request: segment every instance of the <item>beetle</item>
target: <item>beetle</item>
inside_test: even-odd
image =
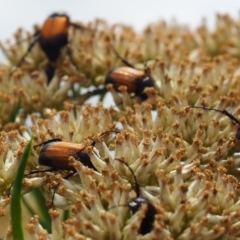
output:
[[[61,50],[64,46],[67,46],[67,52],[71,61],[73,65],[77,68],[77,66],[74,61],[70,47],[70,41],[68,38],[68,30],[69,26],[79,29],[83,30],[83,27],[74,23],[70,22],[69,16],[63,13],[53,13],[45,20],[42,26],[33,36],[34,38],[32,42],[30,43],[26,52],[22,57],[16,67],[19,67],[23,62],[25,58],[38,41],[40,47],[45,54],[49,61],[48,65],[52,67],[50,74],[47,70],[46,72],[48,83],[51,81],[51,78],[54,74],[53,69],[55,70],[54,64],[60,56]]]
[[[40,153],[38,159],[39,166],[40,165],[51,167],[50,169],[36,170],[31,171],[27,174],[25,176],[32,174],[43,172],[51,172],[57,170],[69,170],[72,171],[63,178],[67,179],[74,175],[77,172],[74,166],[70,165],[68,161],[69,157],[73,157],[77,160],[81,162],[83,165],[93,169],[93,170],[97,171],[97,170],[92,163],[88,154],[83,150],[87,147],[83,144],[80,144],[62,141],[60,138],[55,138],[48,140],[41,143],[33,146],[35,151],[38,147],[41,147]],[[52,204],[54,199],[54,195],[59,185],[58,183],[54,191],[52,199]],[[9,196],[11,190],[12,184],[9,189]],[[92,145],[96,144],[94,141]]]
[[[226,110],[221,110],[213,108],[209,108],[204,106],[189,106],[192,108],[198,108],[210,111],[214,110],[213,111],[219,112],[225,115],[230,119],[234,121],[234,122],[238,124],[238,126],[239,126],[237,131],[235,137],[237,140],[240,140],[240,121],[234,116]]]
[[[136,97],[137,96],[141,98],[142,100],[146,100],[147,99],[147,95],[143,92],[146,87],[154,87],[154,81],[150,73],[147,69],[145,71],[137,70],[134,66],[121,56],[120,55],[116,50],[113,45],[111,45],[113,50],[117,56],[126,66],[118,67],[111,70],[107,73],[105,80],[105,85],[109,84],[113,84],[114,89],[118,92],[118,89],[121,85],[126,86],[129,93],[134,93]]]
[[[36,150],[37,147],[41,147],[41,148],[38,160],[39,165],[47,166],[52,167],[52,170],[71,170],[75,173],[77,172],[76,171],[74,167],[70,165],[69,164],[69,160],[68,162],[69,157],[73,157],[81,162],[83,165],[93,169],[93,170],[97,171],[97,170],[92,163],[88,155],[84,150],[87,147],[83,144],[80,144],[62,141],[60,138],[55,138],[43,142],[37,145],[32,146]]]
[[[140,208],[142,204],[146,204],[147,205],[147,209],[145,215],[145,217],[143,218],[139,228],[138,233],[144,235],[152,231],[153,227],[154,220],[156,213],[157,215],[157,210],[153,204],[146,198],[141,196],[141,193],[139,184],[135,175],[131,167],[125,162],[120,159],[116,158],[114,159],[124,164],[130,171],[133,176],[135,185],[135,189],[136,197],[132,198],[127,204],[128,205],[119,205],[122,206],[128,206],[133,214],[135,214]]]
[[[71,170],[72,172],[63,177],[67,179],[74,175],[77,172],[74,166],[70,165],[68,159],[73,156],[76,160],[80,161],[83,165],[96,171],[98,171],[92,163],[90,158],[86,152],[84,152],[86,147],[84,144],[80,144],[62,141],[60,138],[54,138],[49,140],[48,140],[41,143],[33,146],[35,151],[38,147],[41,147],[40,153],[38,159],[39,166],[40,165],[51,167],[50,169],[36,170],[31,171],[27,174],[25,176],[32,174],[43,172],[50,172],[58,170]],[[102,133],[100,137],[106,134],[111,133],[117,133],[121,132],[117,129],[112,130],[108,130]],[[59,185],[58,183],[53,192],[52,201],[52,206],[54,201],[54,196]],[[12,183],[8,191],[10,196],[11,189],[13,184]],[[96,142],[94,140],[91,145],[94,146]]]
[[[37,147],[41,147],[41,148],[38,160],[39,165],[51,167],[50,169],[38,170],[32,171],[26,175],[42,172],[46,172],[58,170],[71,170],[72,172],[66,175],[63,179],[67,179],[74,175],[77,172],[73,165],[69,165],[69,160],[68,162],[69,157],[74,157],[75,159],[80,161],[83,165],[93,169],[93,170],[97,171],[97,170],[92,163],[88,154],[83,150],[87,147],[83,144],[80,144],[62,141],[60,138],[54,138],[33,146],[34,149],[36,150]],[[58,183],[53,192],[52,201],[52,206],[54,201],[54,196],[59,185]],[[93,141],[93,146],[95,143]]]
[[[69,157],[73,157],[77,160],[81,162],[83,165],[93,169],[93,170],[97,171],[97,170],[92,163],[88,154],[84,151],[87,145],[63,141],[59,138],[54,138],[49,140],[48,140],[41,143],[33,146],[34,150],[39,147],[41,148],[38,160],[39,165],[51,167],[51,169],[41,170],[37,170],[33,173],[52,171],[57,170],[72,170],[73,172],[72,176],[76,171],[74,167],[70,165],[68,161]],[[106,134],[113,133],[117,133],[121,132],[117,129],[112,130],[108,130],[100,134],[100,138]],[[94,146],[96,142],[94,140],[91,145]]]

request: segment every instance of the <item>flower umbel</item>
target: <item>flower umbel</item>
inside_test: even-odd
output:
[[[24,215],[25,237],[29,239],[129,239],[236,239],[240,237],[239,218],[239,139],[235,137],[239,126],[238,122],[219,112],[193,108],[193,106],[202,106],[227,111],[239,120],[239,40],[238,35],[239,23],[228,16],[218,15],[215,30],[211,31],[204,24],[194,31],[175,23],[158,22],[147,26],[143,32],[137,33],[131,28],[122,24],[110,25],[103,20],[96,20],[86,25],[91,31],[80,31],[68,28],[75,67],[64,48],[54,66],[56,71],[52,80],[47,82],[43,66],[48,62],[40,48],[36,45],[19,68],[14,68],[27,49],[29,41],[16,44],[0,43],[10,63],[0,66],[0,113],[1,125],[0,166],[0,221],[7,216],[11,193],[10,187],[14,180],[24,148],[33,135],[33,148],[27,163],[25,177],[22,183],[23,202],[32,216]],[[149,87],[144,88],[145,100],[127,88],[132,84],[124,84],[116,88],[112,83],[105,86],[104,79],[110,70],[124,65],[116,55],[111,45],[124,58],[142,73],[148,72],[154,83]],[[101,102],[109,90],[116,105],[108,108],[104,106],[108,98]],[[28,34],[30,42],[32,35],[21,30],[15,36],[18,42]],[[99,102],[95,105],[84,102],[90,97],[95,95],[99,96]],[[12,231],[10,226],[7,231],[0,233],[6,239],[12,239]],[[126,77],[138,85],[138,79]],[[43,221],[48,218],[51,223]],[[92,164],[87,165],[85,159]]]

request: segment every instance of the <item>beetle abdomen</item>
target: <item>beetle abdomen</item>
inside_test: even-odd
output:
[[[40,165],[43,165],[56,168],[62,170],[74,170],[73,166],[69,165],[68,161],[69,157],[73,157],[78,160],[80,160],[79,153],[80,152],[81,152],[85,149],[85,145],[81,144],[72,143],[66,142],[52,142],[43,146],[40,153],[39,157],[39,161],[38,159]]]
[[[136,84],[140,84],[140,81],[139,83],[137,82],[142,80],[141,79],[145,78],[145,74],[144,72],[133,68],[127,67],[120,67],[114,69],[108,73],[105,80],[105,84],[112,83],[114,87],[114,88],[117,92],[120,86],[126,86],[128,90],[126,91],[130,92],[134,92],[135,93],[137,88]]]

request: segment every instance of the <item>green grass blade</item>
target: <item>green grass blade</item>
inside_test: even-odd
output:
[[[68,219],[70,215],[70,214],[69,210],[64,210],[63,213],[62,220],[64,221]]]
[[[32,142],[32,137],[31,139],[25,148],[22,156],[20,160],[20,162],[13,185],[13,189],[11,199],[11,219],[12,231],[13,239],[16,240],[24,240],[22,225],[22,221],[21,202],[21,197],[22,181],[24,176],[24,172],[27,161],[30,155]]]
[[[10,120],[9,118],[10,122],[14,122],[15,121],[21,107],[20,102],[19,102],[12,111],[10,115]]]
[[[31,198],[34,198],[34,201],[37,205],[38,210],[39,208],[40,213],[36,212],[31,206],[24,196],[22,197],[22,201],[26,209],[31,216],[38,215],[40,216],[39,221],[42,227],[50,233],[51,233],[51,218],[48,212],[48,209],[45,203],[45,199],[39,188],[35,188],[37,189],[33,189],[30,194],[31,194]]]
[[[51,226],[52,220],[48,212],[48,209],[46,205],[46,200],[43,195],[39,188],[35,188],[37,189],[32,190],[32,192],[34,199],[37,204],[38,208],[40,211],[40,222],[43,228],[49,232],[47,233],[51,233]]]

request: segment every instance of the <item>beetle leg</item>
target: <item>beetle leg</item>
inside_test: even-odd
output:
[[[26,39],[22,39],[14,43],[17,45],[30,39],[28,38],[24,38]],[[41,33],[40,32],[39,30],[35,32],[31,37],[35,39],[37,37],[39,37],[37,36]]]
[[[23,176],[25,177],[31,174],[39,173],[48,172],[52,172],[56,170],[55,168],[50,168],[50,169],[36,170],[31,171]]]
[[[26,52],[22,57],[18,64],[16,65],[17,69],[23,62],[25,58],[34,46],[38,40],[39,39],[37,35],[35,38],[30,44]]]
[[[16,66],[15,66],[14,70],[11,71],[9,75],[11,78],[12,74],[16,71],[16,69],[20,67],[23,62],[25,58],[31,50],[38,40],[39,39],[37,35],[35,38],[30,44],[26,52],[22,57]]]
[[[37,147],[45,145],[49,143],[59,141],[63,141],[59,138],[55,138],[48,140],[41,143],[33,146],[33,147],[35,151]]]
[[[133,65],[130,63],[124,58],[120,55],[114,47],[112,43],[111,46],[114,52],[118,58],[120,58],[123,63],[127,66],[133,68],[135,68],[134,65]]]
[[[79,69],[74,59],[73,58],[71,47],[70,39],[69,41],[68,39],[67,48],[67,53],[69,57],[72,64],[72,66],[73,64],[75,68],[79,71]]]
[[[52,199],[51,204],[53,207],[54,197],[55,196],[58,186],[59,188],[60,183],[58,183],[56,187],[54,189]],[[72,170],[74,171],[66,175],[63,179],[67,179],[74,175],[77,171],[76,170]]]
[[[49,62],[44,66],[44,70],[47,77],[47,84],[49,84],[54,76],[55,72],[55,67]]]
[[[25,177],[31,174],[43,172],[51,172],[57,170],[54,168],[49,168],[51,169],[36,170],[31,171],[28,173],[23,176]],[[8,190],[7,191],[7,195],[10,196],[11,190],[13,186],[14,182],[13,184],[12,182]]]

